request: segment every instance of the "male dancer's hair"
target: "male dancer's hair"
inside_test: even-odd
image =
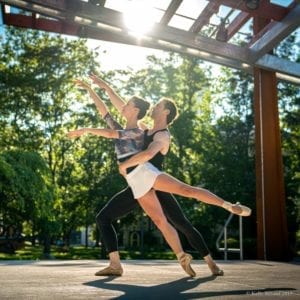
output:
[[[168,98],[164,97],[160,99],[159,102],[163,102],[164,104],[164,108],[169,110],[169,114],[167,116],[167,124],[169,125],[171,124],[177,119],[178,115],[178,109],[176,105],[174,100],[170,98]]]
[[[136,96],[132,96],[130,100],[132,100],[134,103],[135,107],[139,109],[139,112],[137,118],[139,120],[143,118],[146,114],[150,106],[150,103],[144,99],[140,97]]]

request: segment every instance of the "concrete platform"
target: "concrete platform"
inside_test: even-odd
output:
[[[217,261],[226,273],[224,277],[212,277],[204,261],[194,261],[193,265],[197,273],[197,277],[193,279],[187,277],[176,261],[158,260],[132,260],[124,261],[124,273],[122,277],[96,277],[93,273],[107,265],[107,261],[78,260],[68,261],[54,260],[50,261],[0,261],[0,299],[49,299],[53,300],[60,299],[155,299],[173,300],[184,299],[300,299],[300,262],[285,263],[258,261]]]

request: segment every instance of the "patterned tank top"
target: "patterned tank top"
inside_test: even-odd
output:
[[[143,149],[144,141],[144,131],[139,128],[127,129],[123,129],[121,125],[108,113],[103,117],[109,127],[110,128],[118,131],[119,135],[119,139],[114,139],[115,146],[115,150],[118,160],[126,158],[135,154],[139,152]]]

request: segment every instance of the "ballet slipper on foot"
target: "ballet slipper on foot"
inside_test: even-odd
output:
[[[245,217],[248,216],[250,216],[252,211],[249,207],[242,205],[239,203],[233,204],[229,202],[225,201],[224,202],[222,206],[224,208],[230,212],[237,215]]]
[[[215,276],[224,276],[224,271],[218,267],[217,266],[213,266],[215,267],[211,268],[212,275]]]
[[[212,273],[213,276],[224,276],[224,271],[220,269],[217,271]]]
[[[179,259],[180,264],[184,270],[189,276],[194,277],[196,276],[196,274],[194,270],[192,268],[190,264],[193,258],[192,257],[190,254],[184,253]]]
[[[107,267],[95,273],[95,276],[122,276],[123,272],[123,271],[122,267],[117,268],[113,268],[110,266]]]

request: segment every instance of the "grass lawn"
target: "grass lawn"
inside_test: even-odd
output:
[[[51,250],[51,257],[54,259],[99,259],[100,252],[99,248],[95,248],[75,247],[71,247],[68,252],[64,251],[60,248],[52,245]],[[15,254],[0,253],[0,260],[32,260],[43,259],[43,246],[34,246],[26,245],[24,248],[16,251]]]
[[[63,251],[61,247],[53,246],[51,248],[51,258],[56,259],[68,260],[69,259],[100,259],[100,248],[86,248],[83,246],[78,246],[70,247],[69,251]],[[44,259],[43,254],[43,246],[36,246],[26,245],[23,249],[16,251],[15,254],[0,253],[0,260],[35,260]],[[171,252],[148,252],[142,257],[140,251],[120,251],[121,260],[122,259],[175,259],[175,255]]]

